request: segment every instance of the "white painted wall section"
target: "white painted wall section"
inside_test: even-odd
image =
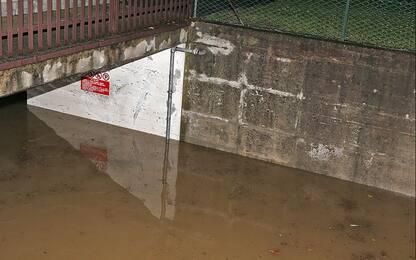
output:
[[[165,136],[167,106],[167,94],[169,79],[169,68],[170,50],[164,51],[109,71],[110,79],[110,96],[105,96],[81,90],[80,81],[27,100],[29,105],[48,109],[85,118],[161,136]],[[172,139],[179,140],[182,99],[185,53],[176,52],[175,57],[174,88],[173,99],[171,134]]]

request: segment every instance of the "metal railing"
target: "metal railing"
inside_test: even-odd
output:
[[[108,37],[113,37],[127,33],[172,24],[180,24],[188,20],[192,14],[192,0],[0,0],[0,63],[6,62],[14,57],[35,54],[40,51],[66,48],[70,48],[75,44],[86,42],[91,42]]]
[[[195,16],[200,19],[206,21],[237,25],[253,28],[272,31],[285,32],[317,38],[335,40],[391,49],[405,50],[414,52],[416,48],[416,0],[410,0],[198,0]]]

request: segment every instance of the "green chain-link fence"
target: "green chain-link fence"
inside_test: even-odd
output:
[[[328,39],[332,39],[387,48],[415,51],[416,47],[415,32],[416,0],[197,0],[196,16],[202,20],[221,23],[241,25],[253,28],[286,32]]]

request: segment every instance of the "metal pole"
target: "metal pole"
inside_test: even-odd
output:
[[[203,50],[195,49],[191,49],[179,47],[175,47],[171,49],[170,56],[169,80],[168,93],[167,107],[166,126],[166,140],[170,140],[171,120],[172,106],[172,102],[174,83],[174,69],[175,53],[176,51],[193,54],[196,55],[205,55],[207,51]]]
[[[170,54],[170,61],[169,80],[168,94],[167,107],[166,127],[166,139],[169,140],[170,138],[171,118],[172,102],[174,79],[174,64],[176,48],[172,48]]]
[[[347,28],[348,24],[349,12],[351,0],[346,0],[346,3],[343,16],[342,23],[342,27],[341,40],[344,41],[346,40],[347,36]]]
[[[167,90],[168,96],[167,105],[166,128],[165,144],[164,153],[164,157],[162,177],[162,185],[161,200],[162,204],[161,213],[161,217],[162,221],[165,217],[166,213],[167,185],[167,176],[169,165],[169,157],[170,135],[171,121],[172,101],[173,97],[174,77],[174,65],[176,48],[172,48],[170,54],[169,82],[168,91]]]
[[[174,71],[175,53],[176,51],[193,54],[194,55],[205,55],[207,51],[203,50],[183,48],[181,47],[176,47],[172,48],[171,47],[170,58],[169,78],[168,95],[167,105],[166,128],[165,144],[164,155],[163,169],[162,182],[162,202],[161,219],[165,219],[166,210],[167,188],[167,176],[169,168],[169,152],[170,140],[171,122],[173,97],[174,79]]]

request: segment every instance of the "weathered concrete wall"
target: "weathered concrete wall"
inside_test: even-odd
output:
[[[91,50],[80,52],[76,54],[64,56],[37,63],[0,71],[0,97],[10,95],[37,86],[71,77],[78,80],[81,77],[73,77],[78,75],[80,76],[94,70],[100,70],[113,68],[128,63],[155,53],[172,47],[187,41],[188,28],[177,28],[173,30],[145,37],[139,38]]]
[[[187,56],[186,66],[187,74],[184,85],[184,90],[181,137],[184,141],[335,177],[414,196],[415,192],[415,55],[411,54],[364,48],[273,33],[260,32],[252,30],[201,23],[195,23],[190,31],[191,42],[197,45],[204,45],[209,50],[206,56]]]

